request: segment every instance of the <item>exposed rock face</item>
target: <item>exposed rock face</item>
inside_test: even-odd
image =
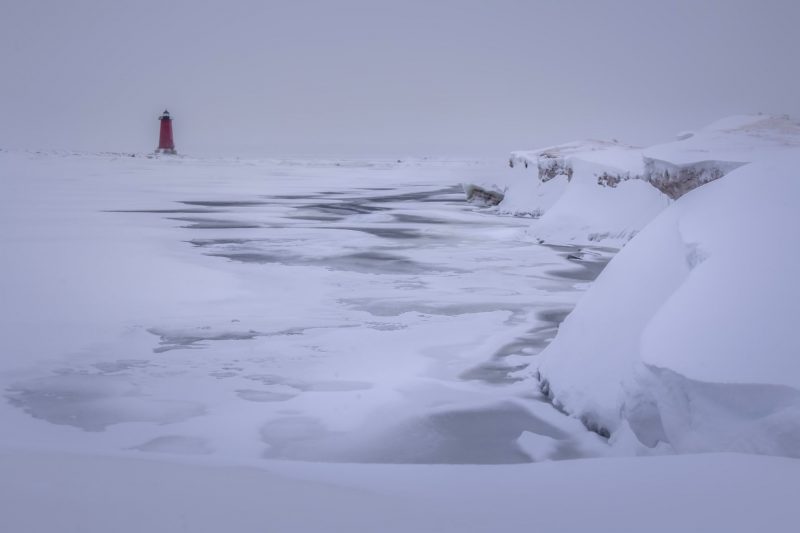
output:
[[[529,231],[537,238],[551,241],[594,242],[607,239],[625,242],[673,201],[702,186],[723,177],[746,164],[770,161],[782,154],[800,152],[800,123],[785,116],[750,115],[729,117],[697,130],[679,133],[675,140],[647,147],[630,146],[617,141],[581,140],[539,149],[510,152],[508,164],[513,170],[500,170],[488,181],[464,187],[467,200],[487,206],[497,206],[496,212],[540,219]]]
[[[548,152],[543,152],[538,158],[537,166],[539,179],[544,183],[558,176],[566,176],[567,180],[571,180],[573,173],[573,169],[568,159],[559,156]]]
[[[677,199],[693,189],[720,178],[745,164],[771,159],[782,153],[792,152],[800,149],[800,124],[787,116],[752,115],[727,117],[695,132],[686,132],[679,134],[676,141],[653,146],[643,150],[644,172],[639,178],[645,180],[673,199]]]
[[[494,206],[499,204],[504,199],[504,195],[501,191],[491,190],[475,185],[465,185],[465,193],[467,201],[469,202],[487,206]]]
[[[512,152],[509,162],[509,166],[523,165],[526,169],[530,164],[535,165],[538,171],[539,180],[544,183],[559,176],[564,176],[571,181],[574,171],[573,166],[573,159],[576,155],[589,153],[606,151],[610,149],[620,149],[625,150],[635,148],[613,141],[586,140],[573,142],[537,150]]]
[[[572,179],[576,161],[599,163],[595,174],[598,185],[612,188],[627,180],[636,179],[645,181],[673,200],[700,186],[723,177],[736,168],[770,154],[800,148],[800,123],[793,121],[787,116],[756,115],[726,118],[696,132],[681,132],[675,141],[640,149],[613,141],[580,141],[538,150],[512,152],[509,163],[513,168],[516,164],[537,165],[539,180],[543,183],[559,176],[566,176],[568,181]],[[626,157],[617,162],[604,154],[636,154],[638,165]]]
[[[673,200],[702,185],[720,178],[746,163],[730,161],[702,161],[684,164],[677,164],[652,158],[644,157],[644,173],[634,175],[615,173],[604,171],[597,176],[597,183],[601,186],[614,188],[622,182],[631,179],[639,179],[649,183]]]
[[[727,161],[703,161],[686,164],[677,164],[645,157],[645,172],[643,176],[636,177],[647,181],[673,200],[702,185],[720,178],[746,163],[741,162]]]
[[[632,178],[629,174],[625,174],[611,173],[604,171],[597,176],[597,183],[601,186],[614,188],[620,183],[627,180]]]

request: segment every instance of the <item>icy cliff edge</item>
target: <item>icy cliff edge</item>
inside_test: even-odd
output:
[[[539,220],[532,224],[529,233],[540,240],[589,242],[609,239],[624,242],[632,237],[671,202],[692,190],[722,177],[745,164],[768,160],[778,155],[800,149],[800,124],[784,116],[747,115],[726,118],[694,132],[681,132],[675,141],[640,149],[614,141],[578,141],[536,150],[512,152],[508,164],[519,176],[508,181],[496,210],[503,213],[532,215]]]

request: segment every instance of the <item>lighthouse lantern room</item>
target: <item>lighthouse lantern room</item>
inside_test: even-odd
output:
[[[159,118],[160,122],[160,127],[159,144],[156,153],[167,154],[176,154],[173,136],[172,125],[172,119],[168,110],[165,110]]]

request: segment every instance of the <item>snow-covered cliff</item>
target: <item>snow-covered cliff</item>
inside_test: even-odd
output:
[[[800,145],[797,125],[782,117],[739,117],[720,122],[688,138],[642,151],[648,161],[666,161],[675,168],[723,168],[725,177],[707,182],[713,173],[694,172],[694,178],[680,181],[673,172],[650,173],[623,183],[650,181],[664,188],[690,189],[641,231],[613,260],[562,325],[553,343],[543,352],[537,379],[552,401],[599,432],[617,439],[632,433],[645,446],[667,443],[678,452],[733,451],[800,456],[800,338],[795,331],[800,288],[795,269],[800,259],[800,210]]]
[[[608,239],[624,242],[631,238],[671,202],[697,187],[715,180],[748,163],[767,160],[774,156],[800,147],[800,125],[784,116],[747,115],[726,118],[694,132],[680,133],[675,141],[644,148],[633,147],[614,141],[579,141],[537,150],[512,152],[508,164],[519,175],[507,179],[502,189],[502,200],[497,207],[499,212],[514,214],[529,214],[537,218],[528,231],[533,237],[546,241],[569,242],[594,242]]]
[[[504,199],[497,208],[502,213],[519,214],[532,213],[537,219],[527,232],[534,238],[552,242],[595,242],[609,239],[625,242],[667,205],[670,199],[651,186],[630,179],[644,173],[644,161],[641,148],[625,145],[615,141],[586,140],[573,142],[537,150],[512,152],[508,165],[520,176],[506,187]],[[531,171],[521,173],[520,169],[532,169],[535,174],[531,177]]]

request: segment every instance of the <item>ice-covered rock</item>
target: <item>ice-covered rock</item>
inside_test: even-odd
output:
[[[473,184],[465,184],[463,185],[467,201],[473,203],[486,206],[494,206],[499,204],[504,199],[504,194],[502,191]]]

